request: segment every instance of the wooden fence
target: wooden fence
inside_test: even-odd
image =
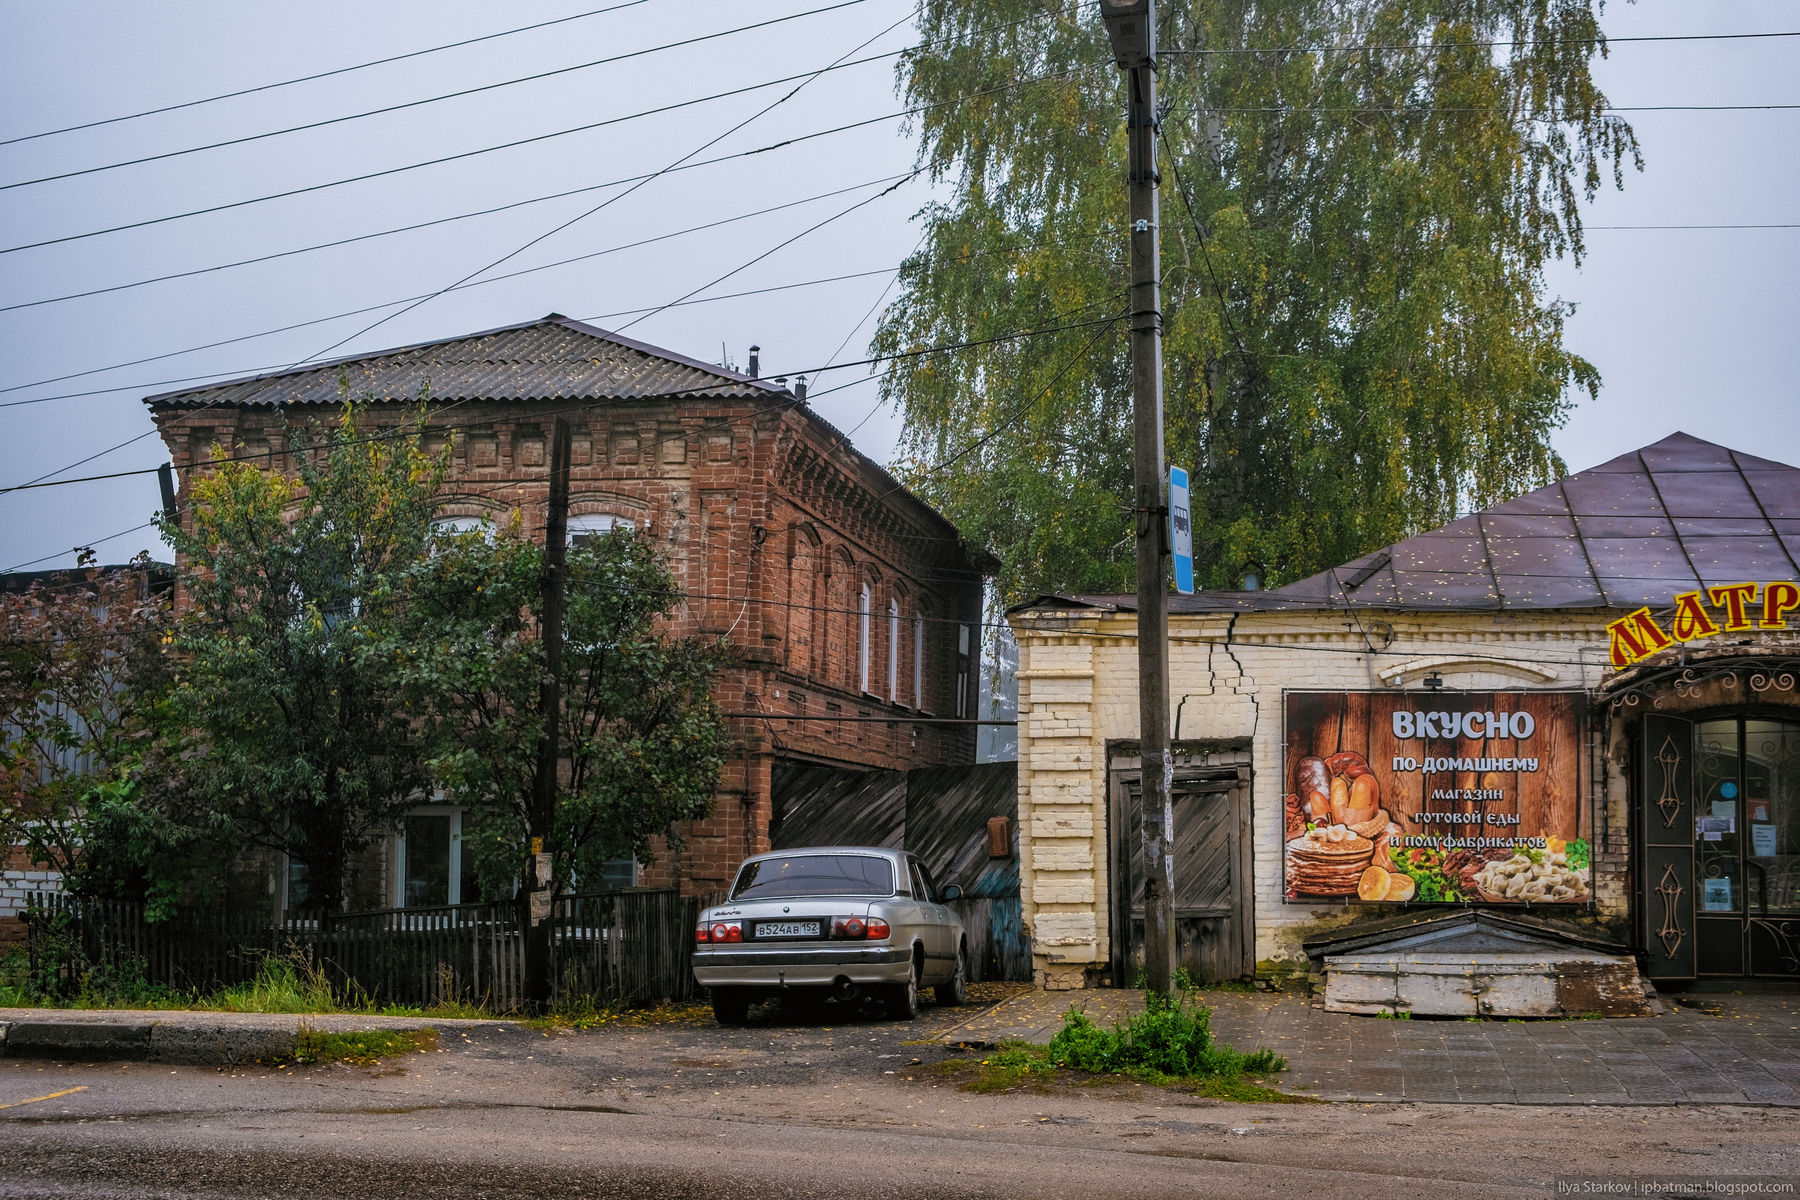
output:
[[[29,898],[25,916],[32,969],[37,978],[56,977],[73,989],[82,974],[97,972],[179,990],[206,992],[253,981],[270,955],[286,956],[321,972],[341,998],[381,1005],[475,1004],[497,1011],[513,1011],[522,1004],[524,941],[520,907],[512,903],[379,910],[359,913],[291,914],[273,922],[215,909],[181,914],[152,924],[137,905],[41,893]],[[552,909],[554,985],[557,998],[592,996],[596,1002],[642,1005],[697,996],[689,963],[700,902],[666,889],[635,890],[560,897]]]

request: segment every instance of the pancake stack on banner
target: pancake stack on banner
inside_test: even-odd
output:
[[[1372,841],[1342,826],[1334,826],[1329,829],[1315,829],[1287,843],[1287,886],[1298,893],[1322,896],[1346,896],[1356,894],[1359,877],[1370,864],[1375,849]]]

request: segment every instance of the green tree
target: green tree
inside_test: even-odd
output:
[[[153,916],[166,912],[202,873],[204,831],[186,827],[138,797],[138,780],[152,751],[158,710],[168,696],[173,662],[166,643],[174,623],[167,588],[159,585],[146,555],[128,568],[105,570],[89,567],[49,577],[20,592],[0,594],[0,846],[23,845],[32,859],[60,873],[66,888],[78,894],[148,903]]]
[[[418,437],[360,436],[353,407],[338,422],[296,435],[294,478],[238,461],[201,469],[189,484],[193,513],[187,526],[163,521],[162,534],[176,550],[187,601],[174,648],[181,665],[165,716],[176,742],[159,785],[184,799],[196,821],[223,818],[250,845],[284,852],[307,868],[310,907],[339,908],[344,900],[345,868],[352,855],[389,829],[433,782],[408,704],[414,683],[404,636],[408,586],[430,547],[432,510],[448,459],[423,452]]]
[[[1167,454],[1193,468],[1195,553],[1202,584],[1229,587],[1252,562],[1274,583],[1301,576],[1546,481],[1563,471],[1548,442],[1568,413],[1570,389],[1597,392],[1598,373],[1562,344],[1568,306],[1546,294],[1545,262],[1583,251],[1580,202],[1638,158],[1630,126],[1608,114],[1589,65],[1606,48],[1592,0],[1159,0]],[[1123,313],[1126,276],[1123,86],[1094,5],[1070,0],[924,0],[921,47],[900,64],[901,91],[921,111],[922,160],[952,194],[923,211],[926,239],[901,272],[905,292],[886,312],[874,344],[879,354],[1047,327],[1082,326],[968,352],[899,360],[882,385],[906,420],[900,473],[971,535],[1004,558],[1003,592],[1132,588],[1129,363],[1123,324],[1082,324]]]
[[[618,531],[586,540],[568,553],[559,737],[562,762],[556,789],[553,848],[559,888],[572,877],[597,882],[604,860],[628,857],[651,862],[655,838],[679,845],[680,823],[706,816],[729,742],[709,690],[724,650],[716,640],[677,634],[666,620],[682,599],[652,540]],[[539,623],[544,550],[515,529],[492,535],[477,531],[440,535],[435,553],[420,565],[413,591],[412,666],[434,771],[450,801],[465,806],[464,823],[486,896],[509,895],[527,853],[525,834],[543,734],[538,695],[544,667]]]

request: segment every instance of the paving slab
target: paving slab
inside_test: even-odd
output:
[[[1332,1100],[1406,1100],[1503,1103],[1664,1105],[1732,1103],[1800,1108],[1800,1057],[1791,1049],[1800,1038],[1800,992],[1705,996],[1702,1000],[1665,1003],[1659,1015],[1605,1020],[1397,1020],[1325,1011],[1306,996],[1203,991],[1198,998],[1212,1010],[1211,1027],[1221,1041],[1243,1051],[1267,1046],[1290,1063],[1279,1081],[1284,1088]],[[1142,1012],[1145,993],[1127,988],[1080,991],[1034,991],[1012,998],[939,1035],[942,1044],[989,1047],[1013,1040],[1044,1044],[1062,1027],[1065,1012],[1077,1008],[1106,1027]]]

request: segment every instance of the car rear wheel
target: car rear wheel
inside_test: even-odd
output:
[[[723,1026],[740,1026],[746,1023],[750,999],[749,995],[740,989],[721,987],[711,988],[711,1001],[716,1021]]]
[[[890,985],[887,1001],[888,1015],[894,1019],[911,1021],[919,1014],[919,978],[923,961],[915,956],[912,972],[904,983]]]
[[[942,1006],[957,1006],[963,1003],[966,995],[967,973],[967,951],[966,944],[959,944],[954,975],[945,983],[936,985],[934,990],[937,1003]]]

